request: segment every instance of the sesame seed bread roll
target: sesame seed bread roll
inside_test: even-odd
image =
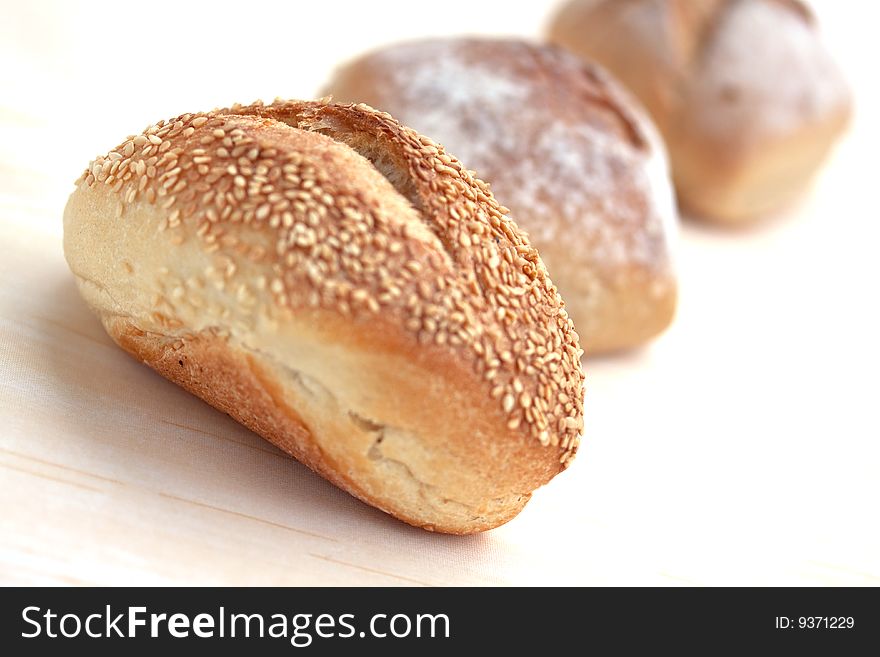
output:
[[[601,70],[560,49],[516,40],[456,38],[408,42],[371,52],[338,69],[324,91],[338,100],[369,103],[444,145],[491,184],[493,190],[538,249],[564,299],[588,356],[635,347],[662,332],[673,319],[677,290],[672,253],[677,217],[662,144],[651,123],[625,91]]]
[[[540,257],[485,186],[435,143],[365,105],[280,101],[179,116],[156,124],[91,163],[78,182],[64,212],[64,249],[82,294],[115,342],[135,357],[256,432],[351,494],[406,522],[430,530],[462,534],[490,529],[516,516],[536,489],[569,465],[576,451],[583,424],[583,384],[578,337]]]
[[[667,143],[680,205],[694,216],[719,223],[742,224],[755,221],[785,207],[803,193],[849,121],[852,101],[847,83],[819,37],[816,21],[808,8],[798,0],[572,0],[563,6],[549,27],[549,40],[608,68],[646,105]]]

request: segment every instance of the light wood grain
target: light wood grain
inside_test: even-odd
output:
[[[858,16],[835,3],[820,4],[826,33],[857,89],[858,117],[809,197],[788,215],[754,230],[731,233],[685,224],[680,252],[683,303],[673,329],[649,348],[622,357],[588,362],[587,430],[583,449],[572,469],[539,492],[521,516],[498,530],[475,537],[442,537],[405,526],[345,495],[248,431],[127,357],[110,342],[77,294],[61,252],[61,212],[73,180],[90,157],[161,116],[264,96],[308,96],[338,61],[385,41],[434,33],[480,32],[538,34],[548,4],[472,3],[449,0],[443,12],[406,3],[342,5],[333,38],[327,38],[325,8],[300,5],[257,30],[252,16],[235,13],[240,50],[260,54],[258,67],[248,58],[216,64],[206,34],[220,33],[234,6],[158,2],[150,15],[175,15],[180,26],[199,19],[202,30],[142,47],[136,38],[112,49],[109,37],[145,27],[140,7],[123,3],[21,3],[4,9],[0,78],[0,561],[3,584],[357,584],[361,585],[530,584],[880,584],[880,535],[876,509],[880,494],[880,422],[875,408],[880,363],[877,283],[880,277],[876,158],[880,109],[872,67],[878,58],[867,5]],[[399,18],[362,30],[378,12]]]

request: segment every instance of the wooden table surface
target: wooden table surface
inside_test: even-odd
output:
[[[77,294],[61,250],[61,213],[73,181],[91,157],[158,118],[255,98],[311,96],[339,61],[386,42],[431,34],[480,33],[537,35],[552,3],[476,3],[452,0],[437,6],[402,2],[342,3],[333,22],[320,3],[282,5],[255,12],[239,3],[86,3],[36,2],[5,4],[0,31],[0,369],[0,584],[103,584],[880,584],[880,421],[878,417],[880,237],[876,160],[879,144],[874,3],[819,3],[825,33],[856,89],[858,110],[851,130],[800,206],[753,230],[722,231],[684,222],[679,251],[682,302],[673,328],[647,348],[625,356],[588,361],[587,435],[573,467],[540,492],[517,519],[497,530],[469,538],[434,535],[403,525],[344,494],[248,431],[132,360],[112,344]]]

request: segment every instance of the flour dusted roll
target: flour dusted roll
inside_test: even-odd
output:
[[[357,59],[339,69],[324,90],[338,100],[364,102],[388,112],[406,124],[440,142],[487,181],[540,252],[567,305],[587,355],[633,347],[658,334],[670,323],[676,303],[676,283],[671,253],[676,216],[663,148],[655,131],[633,100],[604,72],[559,49],[519,41],[467,38],[420,41],[387,47]]]
[[[846,125],[851,109],[850,93],[842,75],[819,39],[815,20],[805,5],[795,0],[571,0],[556,16],[549,29],[550,40],[608,68],[644,102],[663,134],[670,152],[674,178],[682,207],[700,217],[726,223],[747,223],[783,207],[803,191]]]
[[[118,344],[157,371],[227,413],[353,495],[409,523],[440,532],[469,533],[497,526],[520,512],[534,490],[567,466],[576,452],[583,424],[581,352],[572,324],[536,250],[495,201],[485,184],[471,176],[455,158],[426,138],[367,106],[278,101],[182,116],[156,124],[94,161],[80,179],[65,211],[64,251],[83,295]]]

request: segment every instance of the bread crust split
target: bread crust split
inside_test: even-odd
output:
[[[364,102],[385,111],[447,147],[486,180],[536,246],[560,290],[588,357],[639,346],[662,332],[672,321],[678,296],[673,251],[677,234],[677,216],[664,148],[658,134],[637,101],[603,70],[559,48],[514,39],[441,38],[395,44],[363,55],[340,67],[323,89],[337,101]]]
[[[744,225],[779,211],[802,194],[848,124],[853,102],[845,79],[821,41],[813,14],[800,0],[676,0],[572,0],[564,5],[548,27],[549,40],[609,69],[646,105],[668,145],[678,198],[682,209],[695,217],[719,223]]]
[[[434,531],[465,534],[493,528],[518,514],[532,493],[572,462],[583,426],[583,378],[577,334],[538,254],[481,182],[440,146],[367,106],[316,102],[280,101],[184,115],[153,125],[92,162],[80,178],[64,212],[64,251],[82,294],[118,345],[168,378],[241,422],[343,489],[405,522]]]

